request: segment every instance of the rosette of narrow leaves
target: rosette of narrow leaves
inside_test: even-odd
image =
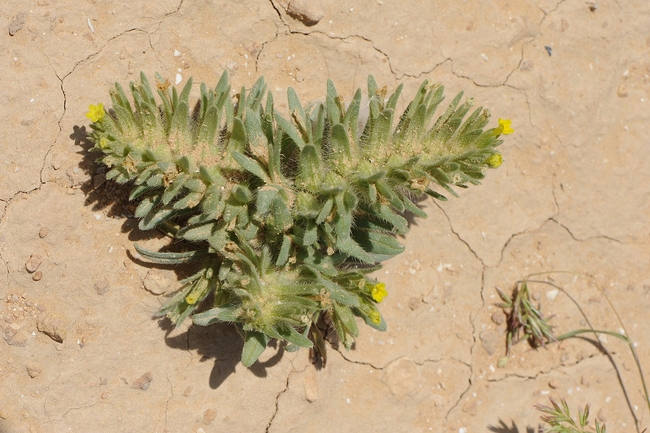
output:
[[[348,348],[358,334],[355,316],[381,331],[387,326],[376,307],[386,293],[377,296],[378,285],[367,273],[380,268],[379,263],[405,250],[394,236],[409,231],[404,212],[427,217],[415,202],[425,194],[444,200],[441,190],[454,194],[453,188],[477,183],[500,156],[495,150],[504,126],[485,130],[490,114],[480,108],[468,115],[473,102],[458,95],[436,120],[434,115],[443,98],[443,88],[424,82],[405,111],[396,119],[395,112],[402,86],[389,96],[369,76],[366,100],[359,89],[348,106],[328,81],[325,102],[304,107],[291,87],[288,91],[289,113],[286,117],[274,111],[273,99],[262,78],[248,91],[243,88],[233,99],[226,72],[213,90],[201,84],[199,100],[191,106],[192,80],[179,92],[158,76],[154,92],[144,73],[138,83],[130,83],[130,99],[119,83],[111,93],[112,109],[106,114],[101,103],[89,112],[95,149],[104,153],[99,160],[110,168],[107,178],[134,186],[129,198],[139,201],[135,213],[143,230],[160,227],[176,238],[191,243],[193,251],[177,253],[148,251],[137,247],[143,258],[162,264],[196,262],[200,268],[163,307],[158,314],[170,317],[175,324],[181,323],[211,294],[214,307],[193,316],[194,323],[205,325],[218,321],[234,323],[245,338],[243,361],[248,366],[255,361],[271,338],[287,341],[293,347],[310,347],[316,331],[315,323],[323,316],[334,326],[342,343]]]

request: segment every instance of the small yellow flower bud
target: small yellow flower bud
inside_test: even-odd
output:
[[[503,160],[501,155],[497,153],[495,153],[485,160],[485,163],[489,166],[493,168],[497,168],[502,164]]]
[[[380,313],[376,311],[372,311],[370,314],[370,318],[373,324],[379,325],[381,322],[381,315]]]
[[[106,114],[102,103],[100,103],[96,105],[90,105],[89,107],[89,111],[86,113],[86,117],[92,121],[93,122],[98,122],[102,120],[105,115]]]
[[[388,294],[386,289],[385,288],[385,284],[380,282],[373,286],[371,293],[372,297],[376,302],[380,303],[387,295]]]

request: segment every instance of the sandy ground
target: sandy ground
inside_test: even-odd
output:
[[[650,191],[647,129],[650,123],[650,6],[646,0],[544,0],[426,1],[404,0],[349,0],[309,5],[305,14],[319,23],[307,26],[305,16],[288,14],[286,1],[130,0],[5,0],[0,3],[1,122],[5,132],[0,139],[0,431],[4,433],[39,432],[494,432],[532,432],[540,422],[533,404],[565,396],[573,409],[590,402],[593,413],[613,432],[633,432],[650,426],[650,420],[632,358],[626,346],[610,336],[605,341],[610,357],[592,341],[575,339],[536,350],[520,343],[504,368],[496,365],[505,352],[504,327],[495,287],[511,291],[516,281],[533,272],[564,270],[577,274],[552,276],[581,305],[594,327],[618,331],[621,327],[601,292],[608,294],[637,347],[642,364],[650,371],[650,274]],[[178,287],[178,269],[156,269],[133,259],[134,240],[154,249],[168,242],[159,233],[138,233],[122,188],[104,180],[83,139],[88,104],[109,103],[108,90],[116,82],[136,81],[139,71],[214,85],[225,67],[236,87],[250,85],[263,74],[282,108],[289,85],[306,101],[322,98],[327,77],[349,98],[370,73],[391,89],[402,83],[409,98],[424,78],[447,85],[447,97],[462,89],[498,117],[511,118],[516,132],[503,145],[504,164],[480,185],[445,203],[426,202],[429,219],[417,221],[404,241],[408,251],[387,264],[378,277],[387,283],[390,295],[381,306],[390,328],[384,334],[365,327],[353,351],[330,349],[327,368],[317,371],[309,362],[306,350],[291,354],[272,346],[250,371],[238,363],[241,340],[229,326],[171,328],[150,318],[168,293]],[[545,284],[531,284],[531,291],[560,333],[588,324],[566,295]]]

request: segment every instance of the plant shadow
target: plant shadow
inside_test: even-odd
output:
[[[519,429],[513,421],[511,426],[508,426],[504,420],[500,419],[498,421],[498,425],[488,425],[488,431],[496,433],[534,433],[543,432],[543,428],[540,424],[536,430],[534,427],[526,426],[525,431]]]
[[[240,363],[243,340],[233,325],[224,323],[216,323],[209,326],[192,325],[184,332],[178,335],[170,336],[174,328],[172,322],[167,318],[161,318],[158,323],[160,328],[165,331],[165,342],[170,348],[194,352],[200,356],[200,362],[210,362],[214,363],[209,379],[209,386],[213,389],[217,389],[230,375],[235,373],[237,367]],[[254,363],[249,369],[256,377],[265,378],[268,374],[267,369],[277,365],[282,358],[285,352],[284,344],[278,344],[277,340],[272,340],[267,347],[275,349],[276,353],[266,360]]]

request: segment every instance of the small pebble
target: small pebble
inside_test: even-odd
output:
[[[96,292],[100,295],[104,295],[109,289],[109,283],[106,279],[102,279],[100,280],[95,282],[94,284],[94,288]]]
[[[131,388],[136,389],[147,390],[149,387],[153,379],[152,372],[148,372],[144,374],[139,378],[132,382],[131,387]]]
[[[307,26],[311,26],[317,24],[325,15],[322,5],[320,0],[291,0],[288,5],[287,9],[287,13],[294,18],[300,21]]]
[[[104,400],[109,398],[110,394],[108,391],[106,391],[101,394],[101,399],[105,399]]]
[[[41,227],[39,230],[39,236],[40,238],[44,238],[48,235],[49,231],[47,227]]]
[[[38,269],[41,264],[43,260],[41,256],[37,254],[32,254],[27,262],[26,261],[25,267],[28,273],[33,273]]]
[[[26,366],[26,368],[28,375],[32,378],[34,378],[39,375],[42,371],[42,367],[38,364],[33,362],[29,362]]]
[[[63,343],[63,341],[66,336],[66,329],[64,322],[60,319],[50,314],[46,313],[42,313],[37,320],[37,328],[39,332],[43,333],[48,336],[53,340],[59,343]]]
[[[16,15],[15,15],[9,25],[8,31],[10,36],[14,36],[24,25],[26,21],[27,15],[26,13],[20,13]]]
[[[36,271],[33,275],[32,277],[33,281],[40,281],[42,279],[43,275],[44,274],[40,271]]]
[[[495,332],[487,330],[483,330],[479,335],[482,345],[486,352],[491,356],[496,352],[497,346],[499,342],[498,336]]]
[[[504,323],[505,321],[505,317],[502,311],[498,311],[493,314],[492,313],[491,319],[495,324],[500,325]]]
[[[204,412],[203,417],[203,422],[206,426],[207,425],[211,424],[216,418],[216,411],[213,409],[208,409]]]

